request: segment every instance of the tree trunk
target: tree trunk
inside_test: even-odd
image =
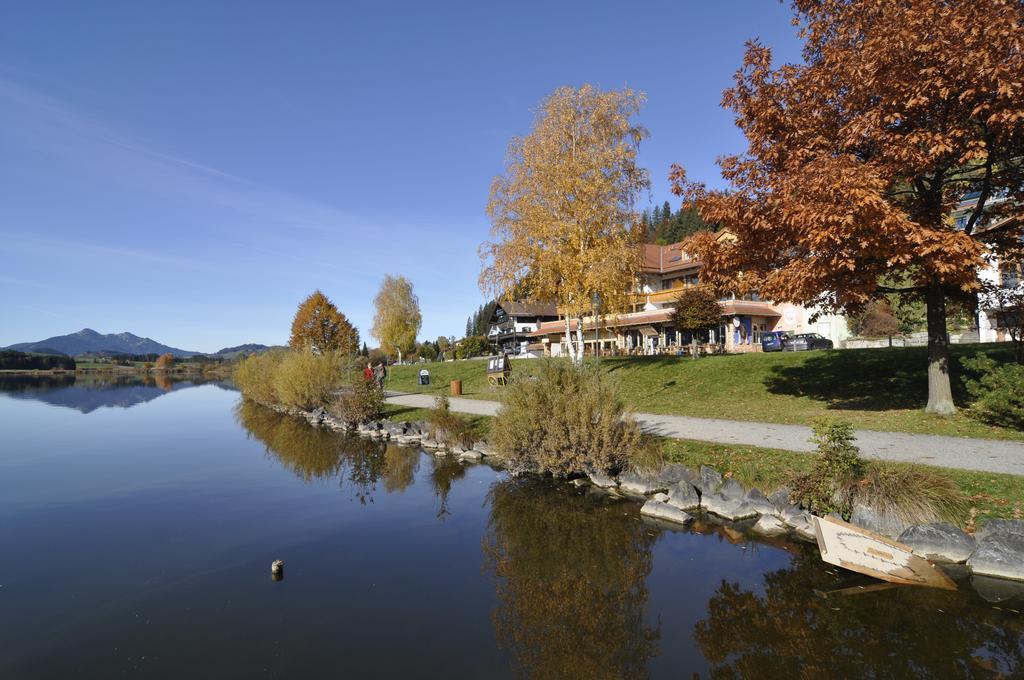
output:
[[[566,317],[565,338],[566,344],[570,359],[573,365],[580,365],[582,356],[578,357],[575,345],[573,341],[571,326],[571,318]],[[580,354],[582,354],[582,348],[580,348]]]
[[[928,399],[926,411],[942,415],[953,415],[956,411],[952,397],[948,361],[948,335],[946,327],[946,315],[945,294],[943,286],[937,279],[933,279],[928,285],[926,293],[928,343]]]
[[[698,359],[698,344],[696,335],[695,334],[692,336],[691,347],[692,354],[694,360]]]
[[[573,363],[578,366],[582,364],[584,356],[584,341],[582,328],[584,319],[580,318],[577,327],[576,334],[577,338],[576,355]]]

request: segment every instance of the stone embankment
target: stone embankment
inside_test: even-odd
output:
[[[809,542],[816,542],[813,514],[790,501],[790,490],[784,487],[767,494],[757,488],[746,488],[739,482],[705,466],[697,470],[678,464],[668,464],[656,471],[627,471],[615,477],[596,471],[583,478],[569,480],[577,486],[589,485],[596,492],[642,502],[641,514],[655,521],[685,526],[694,520],[694,513],[702,513],[711,520],[734,525],[737,530],[767,537],[787,536]],[[948,523],[909,525],[893,514],[858,505],[854,510],[849,522],[908,545],[916,553],[942,566],[952,577],[969,577],[981,596],[993,601],[1024,598],[1024,521],[996,519],[985,522],[973,536]],[[325,410],[298,411],[274,406],[276,410],[305,418],[310,424],[407,445],[417,445],[437,455],[452,455],[467,463],[486,462],[496,467],[501,467],[501,459],[483,440],[467,445],[452,445],[433,439],[427,423],[378,420],[356,425],[340,421]]]

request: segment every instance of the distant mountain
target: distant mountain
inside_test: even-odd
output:
[[[261,353],[271,348],[263,344],[253,343],[248,343],[237,346],[224,348],[216,352],[215,355],[231,357],[241,354]]]
[[[6,348],[25,352],[58,353],[74,356],[91,353],[98,354],[159,354],[170,353],[177,357],[186,357],[198,354],[197,352],[179,349],[159,343],[149,338],[143,338],[127,332],[112,334],[101,334],[94,330],[86,328],[76,333],[48,338],[41,341],[15,344]]]

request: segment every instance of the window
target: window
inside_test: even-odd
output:
[[[662,283],[661,289],[664,291],[666,290],[670,290],[672,286],[672,282],[668,279],[664,279],[661,283]]]
[[[1015,288],[1021,285],[1022,280],[1021,275],[1021,266],[1014,263],[1005,263],[1000,269],[1000,283],[1003,288]]]

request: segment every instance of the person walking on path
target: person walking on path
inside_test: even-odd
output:
[[[373,371],[374,377],[377,381],[379,387],[383,392],[387,373],[386,366],[383,360],[374,367]]]
[[[366,382],[371,382],[375,380],[375,372],[370,362],[368,362],[363,372],[363,377]]]

